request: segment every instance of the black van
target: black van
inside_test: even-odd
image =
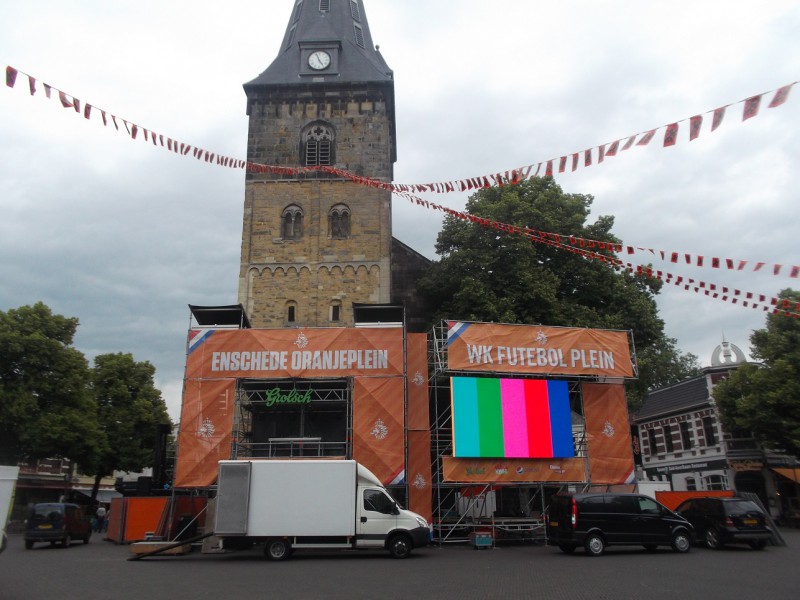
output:
[[[677,552],[690,552],[694,528],[687,520],[671,511],[650,497],[636,494],[594,493],[575,493],[571,494],[558,494],[553,497],[547,513],[546,528],[548,545],[558,546],[564,553],[570,553],[582,545],[588,555],[600,556],[608,545],[641,545],[650,551],[661,545],[669,545]]]
[[[72,539],[79,539],[88,544],[91,534],[91,522],[85,515],[83,510],[79,505],[66,503],[41,503],[33,505],[27,523],[24,537],[26,549],[31,549],[36,542],[48,542],[52,545],[59,541],[65,548],[69,546]]]

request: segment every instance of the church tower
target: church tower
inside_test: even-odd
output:
[[[353,303],[389,303],[391,298],[391,192],[361,185],[320,171],[296,175],[248,172],[246,179],[238,301],[245,307],[253,327],[312,327],[353,325]],[[263,73],[245,85],[249,123],[247,158],[249,162],[286,167],[326,165],[385,182],[391,182],[396,159],[393,73],[373,44],[362,0],[296,0],[277,57]]]

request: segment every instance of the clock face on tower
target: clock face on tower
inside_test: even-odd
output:
[[[324,70],[331,64],[331,57],[328,52],[320,50],[321,51],[315,51],[310,54],[308,58],[308,64],[311,69],[318,70]]]

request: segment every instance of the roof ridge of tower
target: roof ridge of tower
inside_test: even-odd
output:
[[[393,82],[393,74],[373,42],[364,6],[364,0],[293,0],[293,7],[278,55],[272,63],[255,79],[245,84],[245,90],[254,86],[290,85],[324,83],[328,85],[334,83]],[[309,58],[315,52],[324,59],[321,63]]]

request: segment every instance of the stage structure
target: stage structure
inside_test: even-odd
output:
[[[354,459],[372,471],[405,506],[431,519],[430,455],[426,334],[407,334],[402,306],[380,305],[354,305],[355,327],[250,329],[241,307],[192,307],[174,488],[211,490],[216,481],[218,461],[226,459],[315,458],[320,457]]]
[[[482,533],[497,539],[537,540],[545,538],[542,518],[551,495],[566,486],[634,489],[634,466],[623,381],[637,376],[631,331],[606,330],[446,321],[434,327],[429,336],[431,438],[434,536],[438,542],[462,542]]]

